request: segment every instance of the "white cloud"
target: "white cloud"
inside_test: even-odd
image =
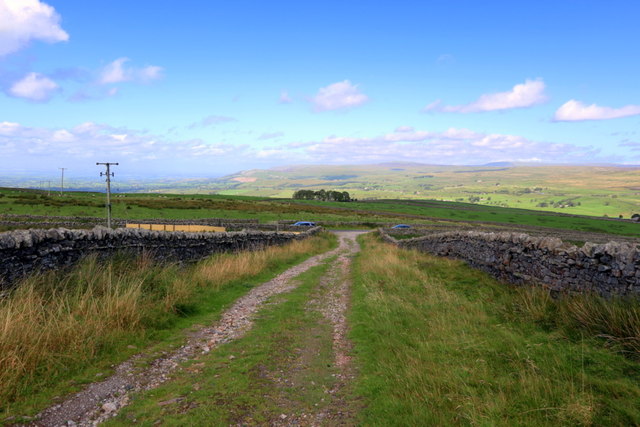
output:
[[[359,91],[357,85],[353,85],[348,79],[343,81],[331,84],[325,87],[319,89],[318,93],[310,100],[314,107],[314,111],[324,111],[344,109],[355,107],[363,104],[369,100],[369,97]]]
[[[282,91],[279,98],[279,103],[284,104],[288,104],[293,102],[293,100],[289,95],[287,91]]]
[[[128,67],[125,64],[131,60],[125,57],[121,57],[106,65],[100,73],[98,80],[98,84],[112,84],[132,81],[144,83],[148,83],[154,80],[160,79],[162,76],[163,68],[158,66],[147,66],[142,68]]]
[[[91,168],[91,159],[98,161],[105,156],[112,158],[125,160],[129,163],[146,161],[151,154],[156,159],[168,162],[181,159],[186,161],[211,160],[211,156],[230,156],[237,159],[247,150],[247,146],[205,142],[201,139],[185,140],[167,140],[162,137],[142,131],[87,122],[71,128],[33,128],[10,122],[0,122],[0,157],[14,163],[22,162],[27,163],[50,163],[52,159],[77,162]]]
[[[16,82],[10,87],[9,92],[13,96],[27,99],[32,101],[43,102],[49,100],[59,88],[59,87],[54,81],[39,73],[31,72],[20,80]]]
[[[294,162],[340,164],[367,163],[394,161],[407,161],[434,164],[481,164],[499,161],[519,161],[523,159],[537,159],[541,161],[553,163],[564,162],[570,163],[595,161],[598,152],[590,147],[582,147],[573,145],[531,140],[518,135],[484,133],[462,128],[451,128],[440,132],[400,128],[393,132],[372,137],[346,137],[333,135],[318,141],[298,142],[279,147],[263,147],[262,157],[268,156],[273,160],[283,160]]]
[[[146,66],[139,70],[138,74],[141,81],[146,82],[150,82],[154,80],[160,79],[162,76],[163,68],[158,66]]]
[[[453,106],[444,105],[441,100],[434,101],[423,108],[423,111],[428,112],[434,111],[439,112],[471,113],[512,109],[529,107],[546,102],[548,98],[544,92],[545,88],[545,83],[540,79],[535,80],[526,80],[525,83],[515,85],[510,91],[482,95],[479,99],[469,104]]]
[[[39,40],[52,43],[68,40],[69,36],[60,26],[60,17],[52,7],[37,0],[0,0],[0,57],[17,51],[25,47],[32,40]]]
[[[53,132],[52,136],[52,140],[56,142],[70,142],[74,140],[75,140],[75,135],[72,134],[72,133],[65,129],[61,129]]]
[[[602,107],[595,104],[587,105],[575,100],[570,100],[561,106],[556,112],[554,116],[554,121],[575,121],[598,120],[602,120],[626,117],[636,115],[640,115],[640,105],[628,105],[620,108]]]
[[[18,123],[4,121],[6,122],[0,122],[0,135],[10,135],[14,133],[19,131],[21,127]]]
[[[167,135],[156,135],[145,131],[88,122],[69,128],[31,128],[12,122],[0,122],[0,156],[8,167],[28,165],[31,170],[48,170],[52,164],[74,164],[74,170],[92,171],[96,161],[119,161],[140,173],[154,168],[192,173],[212,170],[230,172],[260,165],[269,165],[301,163],[341,164],[376,163],[392,161],[406,161],[433,164],[481,164],[499,161],[518,161],[522,159],[536,159],[542,162],[558,163],[562,162],[571,163],[602,161],[621,161],[626,159],[598,157],[599,152],[590,147],[531,140],[518,135],[484,133],[462,128],[452,128],[442,131],[414,130],[404,129],[369,137],[349,137],[333,135],[320,140],[295,142],[286,144],[274,142],[256,147],[196,139],[185,140],[167,139]],[[637,146],[629,144],[631,150]]]
[[[99,79],[99,83],[104,84],[117,83],[127,81],[132,78],[130,73],[126,72],[123,66],[125,62],[129,61],[129,58],[119,58],[105,66],[101,73]]]

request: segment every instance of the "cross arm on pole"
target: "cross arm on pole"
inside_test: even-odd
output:
[[[108,228],[111,228],[111,206],[110,195],[111,191],[110,186],[111,177],[114,176],[114,172],[110,172],[110,166],[119,165],[119,163],[115,162],[96,162],[96,165],[102,165],[106,166],[106,172],[100,172],[100,176],[106,176],[107,194],[106,208],[107,212],[107,224]]]

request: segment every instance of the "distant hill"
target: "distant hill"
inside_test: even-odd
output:
[[[488,205],[554,211],[575,214],[629,218],[634,213],[640,213],[640,166],[594,165],[585,166],[533,165],[499,162],[475,166],[430,165],[410,162],[388,162],[374,165],[291,165],[268,169],[252,169],[218,178],[164,178],[128,180],[117,179],[111,184],[114,192],[203,194],[221,194],[289,198],[298,189],[347,191],[357,199],[429,199],[467,202]],[[83,190],[104,191],[104,180],[95,178],[65,182],[66,190]],[[46,182],[38,178],[15,180],[0,177],[0,186],[47,189]],[[52,191],[59,190],[54,180]]]
[[[220,194],[246,195],[274,197],[290,197],[293,192],[301,188],[315,190],[319,189],[348,191],[352,197],[363,199],[388,198],[451,200],[502,206],[546,210],[578,214],[618,216],[628,217],[633,213],[640,212],[640,167],[614,166],[543,166],[515,165],[510,162],[498,162],[477,166],[448,166],[401,162],[392,162],[372,165],[299,165],[260,170],[249,170],[226,176],[213,181],[204,186]]]
[[[490,162],[492,163],[487,163],[482,166],[486,166],[503,167],[512,167],[516,165],[512,162]]]

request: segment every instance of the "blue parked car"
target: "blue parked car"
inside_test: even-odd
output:
[[[394,229],[407,229],[411,228],[411,226],[406,224],[399,224],[392,227]]]
[[[315,222],[305,221],[299,221],[295,223],[294,222],[293,226],[309,227],[313,227],[317,225],[316,224]]]

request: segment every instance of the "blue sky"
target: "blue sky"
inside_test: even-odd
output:
[[[302,2],[298,1],[160,1],[0,0],[0,175],[57,173],[57,167],[68,167],[70,176],[96,173],[95,162],[120,162],[119,170],[126,175],[213,176],[248,169],[293,164],[347,164],[412,161],[434,164],[480,164],[498,161],[640,164],[640,26],[640,2],[572,0],[523,2],[487,1]]]

